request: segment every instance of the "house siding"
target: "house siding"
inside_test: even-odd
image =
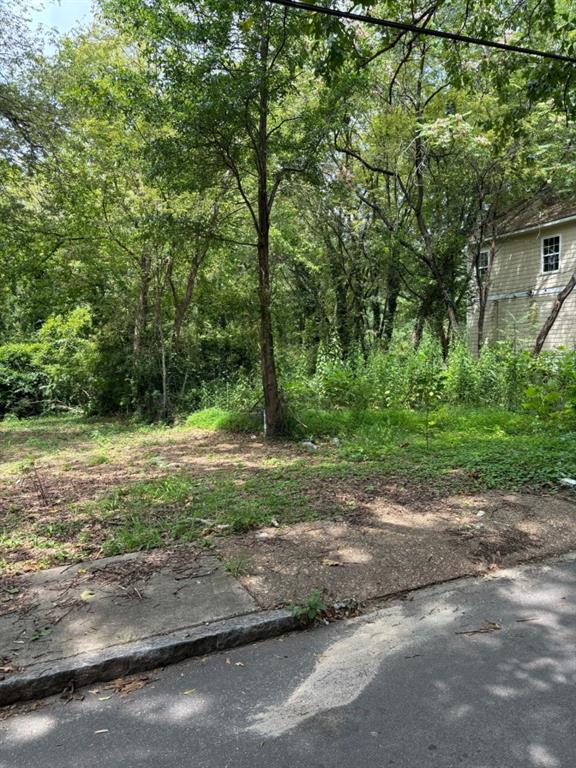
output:
[[[484,340],[489,343],[509,339],[519,347],[532,346],[543,323],[552,307],[557,294],[508,297],[502,295],[516,292],[563,288],[576,268],[576,221],[548,227],[543,226],[539,230],[500,239],[497,243],[496,253],[491,269],[489,295],[484,326]],[[566,301],[544,345],[544,350],[563,346],[576,349],[576,290]],[[542,273],[541,243],[543,238],[560,234],[561,241],[560,270],[553,273]],[[478,306],[473,303],[468,314],[468,329],[470,348],[476,352],[477,341]]]

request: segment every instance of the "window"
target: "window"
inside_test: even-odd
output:
[[[560,262],[561,240],[559,235],[547,237],[542,239],[542,272],[545,273],[555,272],[559,270]]]
[[[480,251],[478,255],[478,273],[480,278],[482,278],[487,274],[489,266],[490,260],[490,256],[489,251]]]

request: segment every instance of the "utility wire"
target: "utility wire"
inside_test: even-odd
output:
[[[471,45],[475,45],[507,51],[541,58],[561,61],[576,65],[576,58],[557,53],[539,50],[460,34],[427,28],[405,22],[400,22],[331,8],[306,2],[298,2],[294,0],[265,0],[270,3],[300,10],[308,11],[392,29],[411,32],[417,35],[425,35]]]

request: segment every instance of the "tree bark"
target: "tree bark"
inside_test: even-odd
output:
[[[151,256],[144,248],[139,258],[140,288],[136,315],[134,320],[132,346],[132,378],[131,385],[133,406],[139,411],[142,407],[146,386],[142,378],[142,357],[145,347],[150,311],[150,290],[152,277],[151,270]]]
[[[423,335],[425,320],[424,313],[420,310],[417,316],[414,328],[412,341],[415,352],[419,349],[422,339]]]
[[[576,285],[576,270],[571,276],[564,289],[557,295],[551,310],[542,327],[538,335],[532,351],[533,356],[539,355],[564,303],[571,293]]]
[[[426,162],[424,144],[420,131],[423,124],[422,103],[422,83],[424,75],[424,55],[421,59],[419,76],[417,82],[415,113],[418,130],[414,138],[415,157],[414,166],[416,185],[416,199],[411,203],[424,246],[425,252],[422,259],[431,272],[437,284],[446,308],[446,312],[450,327],[454,336],[459,335],[460,327],[457,315],[457,310],[454,300],[438,262],[436,253],[424,213],[424,169]]]
[[[387,293],[382,336],[385,350],[389,349],[392,339],[395,318],[400,290],[400,284],[397,276],[394,272],[390,272],[387,281]]]
[[[182,297],[176,304],[172,332],[172,336],[175,347],[179,346],[182,329],[186,315],[190,306],[195,287],[200,265],[202,258],[195,257],[190,267],[187,279],[185,291]]]
[[[476,350],[472,354],[479,355],[482,349],[484,338],[484,329],[487,303],[485,294],[487,293],[485,286],[481,286],[479,290],[479,295],[478,316],[477,327]]]
[[[219,201],[217,199],[213,206],[210,218],[206,225],[205,241],[197,244],[194,255],[190,264],[188,272],[185,290],[183,295],[179,300],[174,289],[175,313],[172,331],[172,338],[175,348],[179,346],[183,325],[191,303],[199,272],[203,262],[208,254],[211,243],[212,234],[216,228],[220,207]]]
[[[158,269],[156,288],[155,315],[156,332],[160,354],[160,367],[162,387],[162,400],[160,412],[160,416],[163,421],[168,421],[170,417],[170,405],[168,373],[166,354],[166,346],[164,334],[162,312],[162,283],[160,269]]]
[[[441,345],[443,360],[446,361],[448,357],[450,346],[450,326],[448,326],[448,330],[445,329],[443,321],[439,319],[436,325],[438,335]]]
[[[275,361],[272,323],[269,251],[270,207],[268,184],[268,68],[269,42],[267,32],[264,29],[260,41],[260,62],[261,74],[259,100],[259,110],[257,154],[258,178],[258,204],[257,208],[258,224],[257,256],[258,260],[258,291],[260,314],[260,339],[261,369],[264,403],[264,423],[265,435],[273,437],[281,434],[285,429],[285,422],[279,389]]]
[[[149,254],[144,250],[140,257],[140,290],[138,300],[138,306],[134,323],[133,338],[133,361],[135,365],[139,359],[142,343],[142,338],[148,321],[149,307],[149,295],[151,279],[150,269],[151,263]]]
[[[350,334],[348,305],[346,283],[346,276],[344,272],[343,258],[339,259],[334,246],[330,237],[326,235],[325,240],[325,245],[329,262],[331,275],[334,287],[334,296],[335,300],[334,315],[336,330],[343,358],[347,359],[349,355],[351,342]]]
[[[478,298],[478,318],[476,340],[476,354],[480,354],[484,340],[484,329],[486,313],[490,284],[491,271],[496,255],[496,234],[494,224],[492,230],[492,237],[489,255],[489,260],[487,270],[485,274],[481,275],[479,271],[479,259],[481,240],[480,244],[476,250],[474,268],[476,279]]]

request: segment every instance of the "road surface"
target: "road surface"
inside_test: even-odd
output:
[[[366,767],[423,768],[574,768],[576,764],[576,559],[506,571],[483,580],[464,580],[418,592],[369,615],[177,665],[157,673],[153,682],[124,696],[98,685],[84,692],[84,701],[54,700],[32,712],[16,715],[0,724],[0,768],[299,768],[360,768]]]

